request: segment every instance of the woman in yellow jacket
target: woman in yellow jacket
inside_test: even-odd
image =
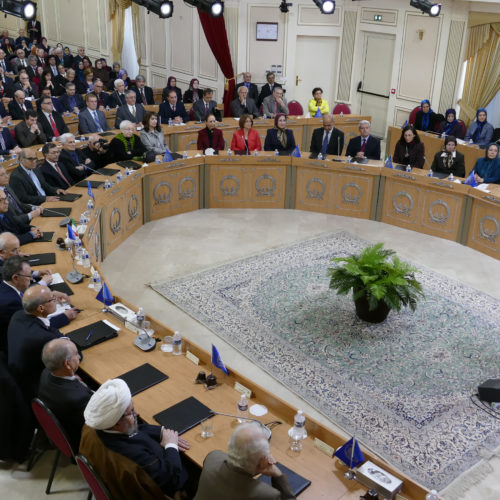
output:
[[[321,88],[317,87],[312,90],[313,99],[309,100],[308,106],[311,117],[316,116],[321,116],[329,113],[329,105],[327,100],[322,98],[322,94],[323,92]]]

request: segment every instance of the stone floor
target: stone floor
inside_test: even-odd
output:
[[[151,282],[181,276],[325,233],[346,230],[371,242],[384,242],[387,247],[396,250],[400,256],[440,272],[500,299],[500,262],[461,245],[377,222],[292,210],[226,210],[208,209],[177,216],[146,224],[114,251],[103,264],[103,272],[114,293],[144,308],[146,312],[207,350],[211,350],[211,343],[215,342],[227,365],[238,367],[238,371],[274,392],[278,396],[329,427],[343,433],[335,425],[225,342],[145,285]],[[500,457],[491,457],[469,474],[466,473],[446,490],[441,493],[449,500],[461,498],[456,491],[464,491],[466,500],[492,500],[500,498]],[[38,464],[31,474],[22,473],[17,468],[0,467],[0,491],[9,491],[9,498],[42,497],[49,468],[47,456]],[[55,491],[66,490],[58,496],[65,499],[83,499],[85,494],[82,490],[77,491],[83,484],[75,467],[69,465],[56,475],[54,486]]]

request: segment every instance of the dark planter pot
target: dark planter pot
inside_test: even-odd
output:
[[[363,296],[354,301],[357,316],[361,319],[368,322],[373,323],[379,323],[385,321],[391,309],[381,300],[378,305],[374,310],[370,311],[368,301],[365,296]]]

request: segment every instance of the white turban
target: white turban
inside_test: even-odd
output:
[[[102,384],[98,390],[91,397],[85,409],[84,414],[85,422],[89,427],[99,430],[110,429],[121,419],[131,402],[131,392],[126,382],[120,379],[111,379]]]

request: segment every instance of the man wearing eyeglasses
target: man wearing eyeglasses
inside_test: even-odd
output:
[[[59,201],[58,194],[65,194],[63,189],[54,187],[48,184],[40,171],[36,167],[36,153],[30,149],[26,149],[21,151],[19,158],[19,166],[12,172],[9,185],[20,200],[24,203],[35,205],[39,205],[47,201]]]

